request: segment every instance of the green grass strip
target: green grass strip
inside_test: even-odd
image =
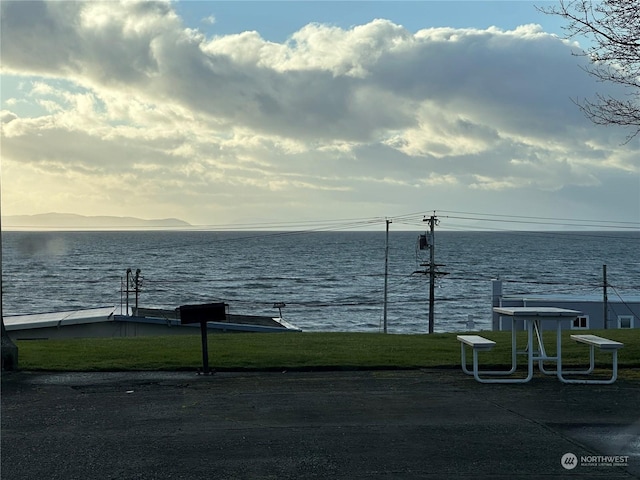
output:
[[[374,368],[405,369],[436,367],[447,368],[460,368],[460,345],[456,338],[457,333],[404,335],[369,333],[239,333],[235,334],[212,334],[208,336],[209,367],[218,370],[259,370],[370,369]],[[43,371],[128,371],[151,370],[195,370],[202,365],[201,338],[197,336],[178,336],[19,341],[19,367],[24,370]],[[619,352],[619,366],[621,370],[636,371],[631,375],[640,378],[640,329],[589,332],[622,342],[626,345]],[[507,366],[511,362],[511,333],[488,331],[479,334],[498,342],[494,350],[479,353],[482,367]],[[569,335],[576,332],[565,332],[563,339],[563,365],[587,365],[589,347],[570,340]],[[545,342],[549,356],[555,354],[555,332],[545,332]],[[596,350],[596,366],[611,365],[611,355]],[[523,350],[526,345],[526,333],[518,332],[518,350]],[[519,356],[518,365],[524,365],[526,361],[524,356]]]

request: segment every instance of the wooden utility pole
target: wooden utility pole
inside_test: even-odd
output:
[[[434,326],[435,322],[434,318],[435,302],[435,281],[436,275],[445,275],[449,273],[445,272],[438,272],[436,267],[444,265],[435,264],[435,227],[439,222],[434,212],[429,218],[424,218],[423,221],[429,222],[430,234],[427,242],[427,246],[430,251],[430,259],[428,264],[421,264],[421,266],[428,266],[429,268],[427,272],[430,278],[429,285],[429,316],[428,333],[430,334],[434,333]]]
[[[607,266],[603,264],[603,315],[604,329],[608,328],[608,304],[607,281]]]
[[[383,318],[383,331],[386,335],[387,331],[387,298],[388,276],[388,267],[389,245],[389,226],[392,221],[386,218],[386,230],[385,263],[384,286],[384,295]]]
[[[435,231],[436,218],[434,214],[429,218],[430,236],[430,253],[429,272],[430,276],[429,289],[429,318],[428,333],[431,334],[434,332],[434,308],[435,304],[434,300],[435,294]]]

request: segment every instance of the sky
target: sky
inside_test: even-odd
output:
[[[625,143],[629,130],[593,125],[579,110],[574,101],[620,91],[596,81],[584,71],[586,59],[578,55],[589,39],[563,39],[562,19],[539,12],[536,6],[552,6],[550,1],[216,1],[126,2],[0,1],[2,216],[51,212],[178,219],[200,226],[281,226],[347,219],[409,218],[411,212],[444,211],[502,216],[593,220],[640,227],[640,138]]]

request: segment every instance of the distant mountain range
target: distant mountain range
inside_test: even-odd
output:
[[[2,217],[2,229],[9,228],[32,229],[63,229],[67,230],[71,229],[94,230],[123,228],[130,230],[156,228],[154,229],[189,227],[189,223],[175,218],[146,220],[132,217],[106,216],[87,216],[64,213],[48,213],[32,215],[11,215]]]

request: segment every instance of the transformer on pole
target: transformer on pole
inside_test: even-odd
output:
[[[435,280],[437,276],[447,275],[449,272],[438,272],[437,267],[445,265],[435,263],[435,227],[439,222],[435,213],[428,218],[424,217],[423,221],[429,222],[429,235],[421,235],[419,239],[419,246],[421,250],[429,249],[429,263],[422,263],[421,265],[429,268],[423,272],[418,273],[429,274],[429,297],[428,334],[434,333],[434,327],[435,321],[434,317],[435,297]]]

